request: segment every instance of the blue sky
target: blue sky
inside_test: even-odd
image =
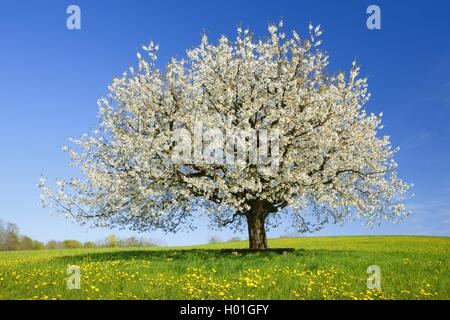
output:
[[[204,30],[212,39],[224,34],[232,36],[237,25],[249,26],[257,36],[265,36],[268,23],[283,19],[287,30],[295,29],[302,34],[306,33],[308,23],[321,24],[324,30],[323,47],[330,55],[329,71],[348,70],[354,57],[362,67],[362,74],[368,76],[372,99],[365,107],[369,112],[384,113],[385,134],[390,135],[394,145],[402,147],[397,156],[401,178],[414,184],[415,197],[407,201],[414,214],[401,224],[384,224],[371,230],[357,223],[342,226],[330,225],[313,235],[391,234],[450,235],[450,25],[448,1],[274,1],[265,3],[260,1],[88,1],[2,1],[0,9],[0,109],[0,219],[16,222],[23,233],[40,240],[75,238],[81,240],[97,240],[112,232],[124,237],[133,234],[126,231],[82,228],[59,216],[53,216],[39,205],[39,191],[36,186],[41,173],[52,179],[71,174],[66,155],[59,150],[69,137],[75,137],[94,128],[97,120],[97,98],[105,94],[112,77],[119,75],[135,61],[137,50],[151,39],[160,44],[159,63],[166,63],[171,56],[183,56],[185,49],[197,45]],[[199,219],[197,231],[172,235],[156,232],[142,235],[162,240],[169,245],[206,242],[209,235],[218,235],[224,240],[234,235],[229,231],[209,231],[205,219]],[[81,7],[81,30],[67,30],[66,25],[66,9],[72,3]],[[366,26],[366,9],[372,3],[381,7],[381,30],[369,30]],[[276,237],[287,233],[284,227],[269,231],[269,236]]]

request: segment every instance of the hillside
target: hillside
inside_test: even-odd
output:
[[[6,252],[0,253],[0,299],[450,299],[450,237],[386,236],[350,236],[345,237],[321,237],[273,239],[268,242],[271,247],[295,247],[296,251],[285,255],[262,253],[243,255],[225,254],[213,249],[228,248],[243,248],[247,246],[246,241],[185,247],[50,250]],[[367,290],[367,267],[376,264],[381,269],[381,290]],[[81,289],[67,290],[67,268],[70,264],[79,266],[81,273]]]

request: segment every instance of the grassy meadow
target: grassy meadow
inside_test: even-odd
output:
[[[296,251],[283,255],[272,253],[256,253],[244,255],[235,255],[214,250],[224,248],[246,248],[247,241],[223,243],[189,247],[164,247],[105,249],[78,249],[0,252],[0,299],[201,299],[450,299],[450,237],[386,236],[349,236],[345,237],[322,237],[273,239],[268,242],[270,247],[294,247]],[[368,276],[366,270],[369,265],[378,265],[381,270],[381,290],[368,290],[366,284]],[[67,269],[70,265],[79,266],[81,272],[80,289],[67,289],[68,276]]]

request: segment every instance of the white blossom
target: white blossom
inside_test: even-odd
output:
[[[359,78],[360,68],[353,62],[348,74],[333,75],[327,72],[328,55],[317,48],[316,38],[321,35],[320,27],[309,26],[311,38],[303,40],[294,31],[292,38],[284,37],[282,21],[277,26],[270,24],[268,39],[255,40],[252,34],[239,29],[235,40],[223,36],[214,45],[203,35],[200,45],[187,51],[186,58],[169,60],[163,73],[155,65],[157,47],[151,42],[142,48],[149,54],[150,62],[138,53],[138,69],[114,79],[109,87],[108,97],[99,99],[99,124],[96,132],[73,140],[75,145],[70,153],[72,164],[81,170],[82,179],[58,180],[55,191],[47,187],[44,178],[39,183],[46,205],[51,204],[59,213],[68,214],[81,223],[90,222],[98,226],[120,226],[142,231],[156,229],[172,231],[189,224],[196,209],[202,209],[218,226],[239,225],[260,209],[275,220],[285,213],[293,214],[292,226],[301,231],[318,229],[328,222],[343,222],[358,218],[370,225],[378,224],[383,219],[396,222],[408,214],[402,202],[409,186],[396,175],[397,166],[393,159],[396,149],[392,148],[388,137],[380,136],[381,115],[367,114],[363,107],[369,98],[366,78]],[[278,174],[272,176],[262,175],[251,165],[189,163],[183,164],[173,162],[171,132],[178,127],[192,132],[198,119],[207,127],[225,129],[229,128],[276,129],[280,131],[280,161]]]

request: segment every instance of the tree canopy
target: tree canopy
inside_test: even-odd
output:
[[[40,182],[44,203],[82,223],[90,222],[97,226],[120,226],[142,231],[158,229],[175,231],[184,226],[191,226],[196,211],[209,215],[214,225],[237,227],[247,224],[251,248],[267,248],[265,228],[290,214],[292,227],[301,232],[316,230],[328,222],[343,222],[357,218],[372,226],[382,220],[397,221],[408,214],[403,203],[403,195],[410,187],[397,176],[397,165],[393,159],[396,149],[392,148],[388,137],[379,135],[382,115],[367,114],[363,107],[369,98],[366,78],[359,77],[360,68],[354,61],[349,72],[330,73],[326,70],[330,56],[320,48],[321,27],[309,25],[309,34],[303,39],[294,30],[288,38],[281,23],[268,26],[269,37],[256,40],[252,33],[239,27],[234,41],[223,35],[213,44],[205,34],[198,46],[187,51],[186,57],[169,61],[162,72],[156,65],[158,46],[152,43],[142,48],[148,58],[138,53],[138,68],[132,67],[110,84],[108,96],[99,100],[99,124],[95,131],[73,140],[75,147],[63,147],[70,155],[72,164],[81,170],[81,178],[58,180],[56,190],[49,189],[43,178]]]

